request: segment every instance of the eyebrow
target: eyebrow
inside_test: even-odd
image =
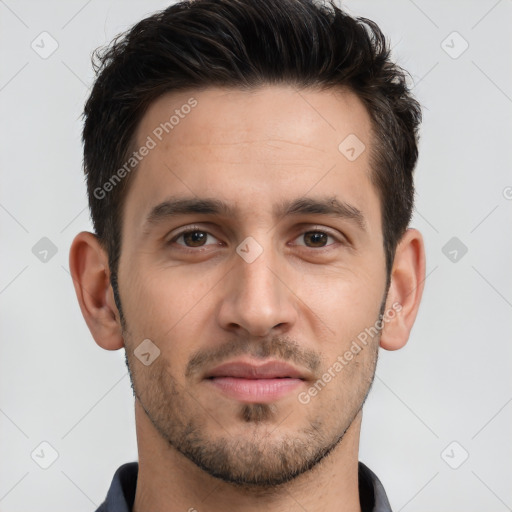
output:
[[[216,216],[237,217],[237,209],[225,202],[214,198],[172,197],[153,207],[144,222],[144,234],[149,234],[152,228],[164,221],[177,216],[192,214],[200,214]],[[333,197],[315,198],[303,197],[290,201],[283,201],[274,206],[273,215],[275,219],[286,216],[313,215],[323,215],[353,221],[361,231],[367,231],[367,223],[362,211],[352,205]]]

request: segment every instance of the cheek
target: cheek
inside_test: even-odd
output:
[[[331,331],[329,337],[337,348],[341,347],[352,338],[358,335],[360,331],[374,324],[377,319],[385,287],[385,277],[376,273],[349,270],[344,269],[328,273],[302,276],[298,289],[297,295],[303,302],[307,308],[311,309],[320,320],[326,324]]]
[[[190,271],[167,268],[133,274],[131,279],[127,281],[125,289],[125,314],[133,340],[149,338],[157,344],[163,356],[174,369],[182,368],[181,364],[185,365],[191,352],[201,347],[200,341],[205,338],[205,332],[209,327],[205,322],[212,318],[213,305],[207,300],[216,284],[221,285],[213,276],[204,276],[200,279],[191,277]],[[173,373],[171,368],[167,368]]]
[[[190,270],[183,270],[166,268],[143,271],[132,274],[132,278],[127,280],[126,285],[127,302],[130,306],[130,312],[133,319],[147,325],[153,325],[157,323],[163,328],[170,328],[196,306],[214,285],[215,280],[206,278],[200,280],[191,276]]]

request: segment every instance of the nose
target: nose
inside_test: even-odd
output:
[[[261,337],[273,334],[278,330],[281,335],[289,330],[296,320],[297,316],[297,299],[292,290],[292,283],[286,282],[290,280],[278,266],[267,249],[255,260],[249,263],[237,255],[234,266],[226,276],[223,289],[222,300],[218,314],[218,320],[224,330],[239,331],[243,330],[253,336]]]

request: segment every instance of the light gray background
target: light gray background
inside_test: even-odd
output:
[[[404,349],[394,352],[381,351],[375,382],[365,408],[359,457],[381,478],[395,512],[449,511],[512,511],[511,373],[512,251],[512,176],[511,169],[512,79],[510,37],[512,1],[354,0],[346,3],[352,13],[374,19],[391,39],[394,56],[413,75],[415,93],[425,109],[417,177],[417,207],[412,225],[423,232],[427,251],[427,278],[423,302],[410,341]],[[92,511],[103,500],[116,467],[137,457],[132,396],[122,351],[108,353],[96,346],[81,316],[68,270],[68,249],[76,232],[91,229],[81,166],[80,115],[93,78],[89,53],[146,15],[169,4],[163,1],[51,1],[0,0],[0,167],[1,171],[0,216],[2,241],[0,287],[1,335],[0,378],[0,512]],[[43,263],[31,250],[43,236],[55,243],[58,252]],[[32,49],[31,43],[51,50],[51,40],[41,32],[47,31],[59,46],[46,60]],[[454,236],[469,249],[465,255],[449,246],[442,249]],[[42,441],[49,443],[60,456],[47,470],[37,465],[51,462],[51,451]],[[470,46],[460,56],[465,40]]]

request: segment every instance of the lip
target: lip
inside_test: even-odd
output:
[[[205,378],[224,377],[229,377],[247,379],[264,379],[287,378],[300,379],[304,380],[305,376],[296,368],[286,363],[278,361],[269,361],[262,364],[256,364],[244,361],[233,361],[216,367],[207,373]]]
[[[229,398],[248,403],[266,403],[275,401],[295,390],[304,383],[305,377],[300,371],[289,364],[277,361],[272,361],[261,364],[256,364],[243,361],[236,361],[220,365],[207,373],[205,382]]]

